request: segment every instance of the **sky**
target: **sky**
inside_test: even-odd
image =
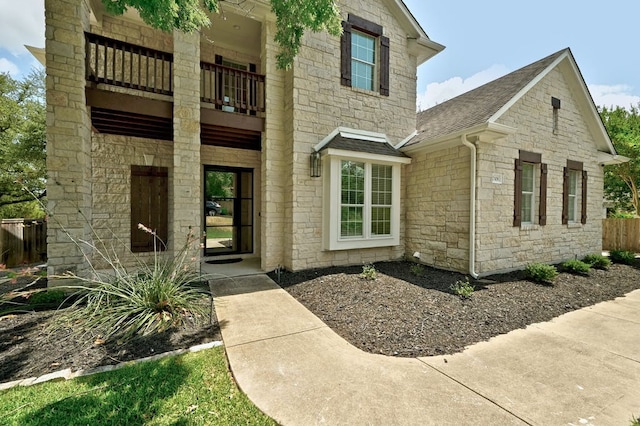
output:
[[[606,2],[570,0],[538,0],[528,7],[515,0],[403,0],[432,41],[447,46],[444,50],[418,68],[417,107],[422,110],[431,107],[567,47],[571,49],[595,103],[599,106],[637,106],[640,102],[640,32],[637,28],[637,20],[640,15],[640,2],[636,0],[610,0]],[[43,0],[0,0],[0,72],[8,72],[18,80],[39,64],[23,46],[44,47],[44,23]]]

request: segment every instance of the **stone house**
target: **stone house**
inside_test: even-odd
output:
[[[45,0],[46,31],[48,203],[52,215],[48,229],[48,274],[104,266],[99,251],[75,245],[67,236],[94,242],[127,265],[153,257],[153,238],[138,227],[139,222],[156,231],[171,251],[180,249],[189,231],[203,236],[202,259],[257,258],[263,272],[282,266],[291,270],[398,259],[416,253],[421,262],[443,268],[482,274],[519,267],[530,261],[555,261],[601,249],[602,164],[615,161],[615,153],[568,49],[419,115],[416,129],[416,68],[445,47],[429,39],[401,0],[341,1],[344,34],[339,38],[323,33],[307,33],[291,70],[276,69],[275,19],[266,0],[221,3],[224,15],[212,16],[212,26],[198,34],[164,33],[146,26],[135,12],[116,17],[104,13],[100,0]],[[563,168],[567,167],[570,192],[563,196]]]
[[[564,49],[496,80],[418,114],[416,135],[399,149],[413,159],[405,169],[405,250],[425,263],[442,268],[468,272],[474,276],[519,269],[532,262],[556,263],[593,253],[600,253],[602,245],[603,166],[627,160],[617,155],[570,50]]]
[[[48,237],[49,274],[86,269],[88,259],[100,266],[100,254],[90,249],[84,256],[66,234],[98,243],[117,254],[122,264],[135,264],[129,250],[151,259],[153,246],[150,235],[138,229],[139,222],[155,230],[171,250],[179,249],[189,231],[206,234],[202,256],[259,258],[261,270],[272,270],[280,265],[292,270],[346,263],[353,264],[401,258],[404,253],[401,214],[401,168],[409,159],[390,148],[410,135],[415,127],[416,68],[445,47],[430,40],[401,0],[341,1],[344,33],[340,38],[323,33],[307,33],[291,70],[276,69],[275,19],[266,0],[219,3],[224,14],[212,16],[212,26],[198,34],[164,33],[146,26],[135,12],[116,17],[106,14],[99,0],[45,0],[46,29],[48,196],[51,218]],[[344,243],[331,234],[339,246],[327,245],[325,223],[338,227],[337,204],[322,202],[325,190],[335,196],[340,170],[332,170],[333,187],[325,188],[330,162],[334,167],[341,155],[365,165],[367,176],[373,163],[378,180],[384,181],[385,201],[377,208],[379,229],[366,229],[366,241]],[[309,166],[315,146],[338,129],[348,129],[359,141],[383,140],[392,155],[352,151],[331,153],[333,160],[326,159],[322,177],[313,177]],[[362,206],[351,206],[351,227],[362,221]],[[353,188],[361,198],[363,188]]]

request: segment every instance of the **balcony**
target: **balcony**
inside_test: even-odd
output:
[[[85,32],[86,44],[86,58],[87,102],[91,107],[92,125],[98,132],[167,140],[173,140],[173,54],[128,43]],[[201,143],[205,144],[259,150],[265,110],[265,76],[254,72],[202,61],[200,65],[201,111]]]

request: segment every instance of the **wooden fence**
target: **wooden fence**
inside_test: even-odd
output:
[[[603,219],[603,250],[628,250],[636,253],[640,253],[640,218],[622,219],[616,218]]]
[[[0,264],[4,264],[7,267],[12,267],[27,263],[41,262],[46,260],[46,240],[47,230],[46,221],[42,220],[26,219],[2,219],[0,226]]]

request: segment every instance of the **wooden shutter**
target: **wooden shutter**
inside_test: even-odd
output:
[[[588,178],[586,170],[582,170],[582,192],[581,205],[582,203],[581,210],[581,223],[586,225],[587,217],[587,184]]]
[[[546,212],[547,204],[546,200],[547,196],[547,177],[548,171],[547,164],[541,162],[540,167],[540,182],[539,205],[539,225],[546,225],[547,219]]]
[[[352,75],[351,64],[352,55],[351,34],[352,26],[348,21],[343,21],[342,24],[343,29],[343,33],[341,39],[341,85],[352,87],[351,73]]]
[[[568,167],[564,167],[563,172],[563,193],[562,216],[562,224],[568,224],[569,197],[569,181],[570,183],[569,176],[570,170]]]
[[[515,173],[514,188],[515,186],[514,195],[514,215],[513,226],[521,226],[522,191],[522,161],[519,159],[515,159]]]
[[[140,223],[155,231],[159,239],[166,244],[168,239],[168,169],[163,167],[136,166],[132,164],[131,169],[131,248],[132,252],[145,252],[154,250],[154,241],[153,236],[139,229],[138,224]],[[161,250],[165,249],[164,245],[156,240],[156,249]]]
[[[390,44],[389,38],[381,35],[380,40],[380,94],[385,96],[389,96],[389,80],[390,66],[389,62],[390,48],[389,44]]]
[[[216,80],[217,86],[215,92],[215,99],[216,103],[223,101],[224,97],[224,82],[223,71],[217,68],[216,75]],[[220,55],[215,55],[214,60],[215,64],[222,66],[223,62],[223,57]]]

